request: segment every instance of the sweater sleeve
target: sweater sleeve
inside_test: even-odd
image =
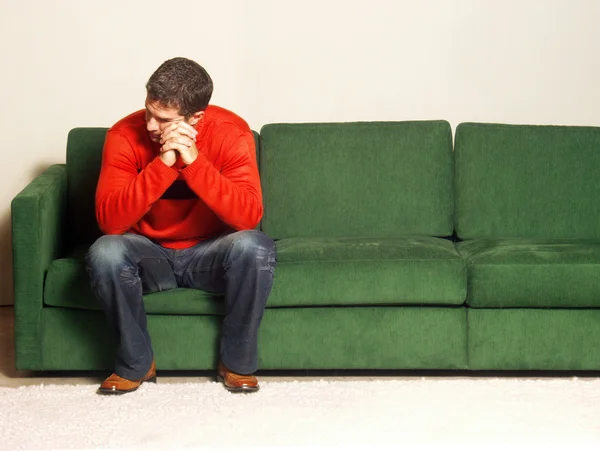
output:
[[[196,160],[181,172],[188,185],[211,210],[225,223],[236,230],[246,230],[254,228],[259,222],[263,213],[262,194],[256,158],[255,142],[251,133],[246,132],[231,139],[225,138],[221,145],[222,167],[219,171],[201,151]]]
[[[178,177],[178,171],[165,165],[160,159],[156,158],[139,173],[133,149],[127,138],[117,131],[108,131],[104,146],[101,169],[96,194],[96,216],[100,229],[106,234],[123,234],[129,230],[142,219],[152,206]]]

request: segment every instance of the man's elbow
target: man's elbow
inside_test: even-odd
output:
[[[104,235],[120,235],[125,233],[129,228],[115,223],[97,214],[97,223],[100,230]]]
[[[100,231],[105,235],[121,235],[125,233],[128,229],[126,228],[107,225],[99,225]]]
[[[244,218],[239,218],[241,219],[238,224],[235,225],[235,228],[240,231],[243,230],[250,230],[254,229],[259,225],[263,215],[263,208],[261,204],[256,208],[252,209]]]

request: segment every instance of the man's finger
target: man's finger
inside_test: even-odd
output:
[[[174,122],[170,124],[164,129],[163,134],[166,134],[171,132],[177,129],[178,125],[179,122]]]
[[[179,129],[174,129],[176,130],[171,130],[167,132],[164,132],[161,137],[161,144],[166,142],[170,140],[176,139],[183,136],[187,139],[195,139],[192,137],[188,137],[188,136],[181,133]]]
[[[198,132],[197,131],[192,125],[184,121],[182,121],[178,123],[178,129],[183,129],[189,132],[190,137],[196,138]]]
[[[189,124],[183,121],[179,122],[177,127],[175,131],[183,135],[187,136],[191,139],[195,140],[197,135],[197,131]]]
[[[191,144],[186,143],[182,143],[175,140],[168,140],[161,148],[161,153],[167,152],[167,151],[171,150],[175,150],[179,152],[185,152],[189,150],[191,146]]]
[[[167,142],[173,142],[188,146],[189,148],[193,143],[194,141],[186,136],[180,135],[176,135],[166,141]]]
[[[187,126],[188,127],[179,125],[174,127],[168,126],[162,134],[161,139],[161,144],[171,139],[173,139],[179,136],[185,136],[191,140],[195,141],[197,133],[188,123]]]
[[[170,123],[166,126],[162,132],[163,137],[164,136],[178,129],[179,123],[182,121],[176,121],[171,123]]]

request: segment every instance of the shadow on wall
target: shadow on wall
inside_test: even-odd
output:
[[[0,214],[0,305],[14,305],[13,290],[13,267],[11,221],[10,203],[6,206],[6,210]],[[32,180],[42,174],[52,163],[40,164],[32,170],[29,178],[17,193],[21,191]]]
[[[12,252],[10,212],[10,207],[0,216],[0,305],[13,305],[13,282],[12,259]]]

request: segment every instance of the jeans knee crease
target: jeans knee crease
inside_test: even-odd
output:
[[[140,279],[136,272],[131,271],[133,268],[129,266],[125,266],[120,273],[120,277],[124,284],[132,286],[137,285],[140,281]]]

